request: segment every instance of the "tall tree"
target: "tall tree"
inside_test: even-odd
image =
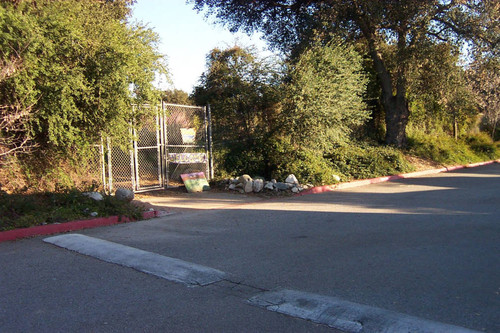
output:
[[[70,147],[95,143],[103,132],[112,133],[126,133],[131,104],[156,100],[159,95],[152,83],[156,73],[163,71],[162,58],[156,47],[158,36],[143,26],[126,23],[129,0],[102,1],[40,0],[0,1],[0,72],[5,73],[0,80],[0,111],[11,119],[15,118],[18,131],[10,147],[5,147],[4,151],[17,151],[12,149],[29,139],[44,149],[53,149],[63,153],[68,152]],[[0,136],[5,138],[10,128],[2,125]],[[28,112],[14,113],[22,109]]]
[[[497,53],[499,42],[498,23],[499,5],[496,0],[362,0],[279,0],[275,1],[261,0],[248,1],[242,0],[191,0],[199,11],[208,8],[208,14],[214,14],[233,31],[242,29],[248,32],[262,31],[272,45],[287,52],[300,48],[313,36],[321,35],[328,38],[331,33],[343,36],[347,39],[364,42],[375,67],[382,92],[381,102],[385,110],[386,132],[386,143],[402,147],[406,142],[406,126],[408,122],[409,112],[406,96],[408,84],[407,77],[409,64],[419,60],[421,47],[430,41],[436,43],[444,41],[458,43],[468,40],[482,46],[484,50]],[[394,68],[389,68],[383,49],[385,45],[393,45],[397,48],[394,55],[395,63]]]
[[[214,131],[219,140],[252,140],[268,131],[274,119],[279,83],[277,79],[279,74],[270,62],[260,59],[248,48],[236,46],[222,50],[217,48],[212,50],[207,56],[207,69],[200,78],[200,85],[195,88],[193,96],[197,105],[212,104]]]
[[[273,62],[258,57],[248,48],[234,46],[226,49],[213,49],[207,56],[206,70],[200,78],[200,83],[194,90],[193,97],[197,105],[211,104],[214,140],[219,144],[223,144],[222,154],[216,155],[215,161],[218,165],[219,172],[225,169],[230,172],[257,174],[270,176],[271,168],[269,161],[270,149],[266,148],[266,143],[274,128],[280,107],[280,73]]]
[[[188,93],[182,90],[178,89],[173,89],[169,90],[165,90],[162,94],[162,100],[168,103],[186,105],[193,105],[193,102],[190,97]]]
[[[473,123],[477,115],[477,107],[471,87],[466,78],[466,69],[460,65],[458,50],[447,43],[442,43],[437,45],[430,45],[422,51],[425,59],[416,64],[411,64],[409,70],[408,98],[411,112],[411,123],[416,127],[427,132],[444,130],[458,139],[459,132],[467,128],[467,123]]]
[[[498,139],[500,116],[500,93],[499,89],[500,85],[500,59],[493,57],[487,57],[485,58],[478,58],[473,62],[467,72],[468,80],[471,86],[480,110],[484,117],[484,122],[488,130],[490,130],[492,139]]]
[[[337,39],[324,45],[320,42],[316,42],[305,50],[296,61],[290,64],[285,86],[286,94],[286,101],[282,111],[283,125],[291,135],[291,141],[298,147],[306,147],[318,151],[321,156],[337,145],[349,142],[349,135],[354,127],[361,125],[368,119],[369,113],[363,99],[366,90],[367,78],[362,71],[362,58],[353,48],[342,44]]]

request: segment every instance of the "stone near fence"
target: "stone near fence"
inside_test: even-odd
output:
[[[253,180],[249,175],[245,174],[241,176],[238,179],[239,183],[243,183],[244,184],[250,181],[254,181]]]
[[[290,187],[290,185],[286,183],[280,182],[276,182],[274,185],[275,188],[279,190],[288,190]]]
[[[92,199],[96,201],[102,201],[104,199],[102,195],[98,192],[85,192],[81,194]]]
[[[245,193],[249,193],[253,191],[253,186],[254,182],[255,181],[251,180],[244,183],[244,191]]]
[[[118,188],[115,193],[115,197],[119,200],[120,200],[128,202],[132,201],[134,198],[134,194],[131,190],[124,188]]]
[[[274,189],[274,184],[271,182],[266,182],[265,186],[264,187],[265,189],[272,190]]]
[[[285,179],[285,183],[292,184],[299,184],[299,183],[295,175],[291,174]]]
[[[259,178],[260,179],[255,179],[253,183],[253,191],[257,193],[262,191],[264,187],[264,180]]]

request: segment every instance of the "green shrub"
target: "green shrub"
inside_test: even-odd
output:
[[[497,148],[497,145],[493,141],[490,136],[485,133],[478,133],[465,137],[465,141],[474,152],[479,156],[483,156],[487,159],[495,159],[500,157],[500,152]]]
[[[8,194],[4,192],[0,192],[0,230],[7,230],[44,224],[55,223],[61,223],[74,220],[86,219],[91,217],[90,213],[95,212],[101,217],[117,215],[140,219],[142,214],[141,209],[135,206],[130,203],[119,200],[111,196],[104,196],[103,201],[95,201],[83,195],[82,192],[72,189],[67,189],[57,193],[51,192],[28,194],[19,193],[13,194]]]
[[[252,145],[244,142],[234,142],[223,146],[219,146],[214,149],[214,160],[215,178],[218,179],[227,178],[244,174],[269,176],[269,172],[266,172],[267,167],[265,154],[262,143],[256,143]]]
[[[276,167],[273,173],[273,177],[280,180],[284,180],[289,174],[294,174],[301,183],[310,183],[316,185],[332,184],[338,182],[335,178],[335,172],[330,161],[324,158],[321,151],[305,148],[295,149],[287,152],[281,152],[279,157],[280,161],[275,165]]]
[[[328,156],[334,168],[343,179],[363,179],[403,173],[413,171],[413,168],[400,151],[391,147],[373,146],[366,143],[360,143],[347,146],[338,147],[331,152]]]
[[[492,141],[482,134],[471,135],[457,140],[447,135],[443,134],[433,135],[416,132],[408,136],[408,152],[413,155],[432,160],[446,165],[457,164],[467,164],[497,158],[499,153]]]

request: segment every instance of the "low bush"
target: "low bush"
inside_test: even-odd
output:
[[[415,170],[399,150],[389,147],[378,146],[365,143],[351,144],[353,145],[339,147],[333,150],[328,156],[334,169],[338,172],[339,176],[344,180],[370,178],[403,173]]]
[[[498,145],[500,142],[494,143],[490,136],[485,133],[479,133],[471,135],[464,137],[466,143],[467,143],[474,153],[485,159],[495,159],[500,157],[500,150],[498,150]]]
[[[0,192],[0,231],[53,223],[61,223],[75,220],[92,218],[91,213],[95,212],[100,217],[119,215],[136,219],[140,219],[142,214],[142,210],[130,203],[119,200],[114,197],[104,195],[103,201],[96,201],[82,194],[82,192],[73,189],[71,190],[66,190],[56,193],[52,192],[25,194],[24,193],[8,194],[4,192]]]
[[[457,140],[445,134],[435,135],[420,133],[412,133],[408,138],[408,153],[417,156],[435,161],[447,165],[472,163],[492,159],[498,158],[500,152],[495,144],[486,135],[480,134],[470,135]]]

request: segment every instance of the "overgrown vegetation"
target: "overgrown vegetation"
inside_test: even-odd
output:
[[[131,122],[139,122],[152,108],[138,106],[134,115],[131,105],[163,100],[183,104],[211,104],[216,177],[225,177],[243,174],[281,179],[293,172],[302,183],[323,184],[409,172],[415,168],[408,161],[414,156],[447,165],[469,163],[500,158],[499,135],[499,46],[498,6],[495,1],[336,1],[253,1],[241,6],[241,1],[192,0],[198,10],[206,8],[234,30],[260,30],[275,49],[282,51],[282,59],[262,59],[249,47],[214,48],[207,56],[206,69],[192,95],[178,90],[159,92],[151,84],[156,74],[166,73],[156,46],[159,37],[147,27],[128,22],[131,1],[18,0],[0,1],[0,189],[12,193],[0,192],[2,229],[85,217],[89,210],[104,214],[136,214],[134,207],[122,206],[108,197],[101,203],[91,202],[76,190],[92,186],[92,176],[89,172],[93,146],[103,134],[111,136],[115,144],[125,146],[130,143],[122,140]],[[467,54],[461,54],[465,41],[471,48]]]
[[[103,201],[96,201],[82,194],[82,192],[74,189],[64,189],[57,192],[36,193],[30,194],[24,193],[8,194],[2,191],[0,193],[0,231],[53,223],[61,223],[76,220],[87,219],[96,216],[102,217],[118,215],[138,219],[142,218],[142,210],[130,203],[119,200],[112,196],[104,196]]]
[[[408,153],[447,165],[465,164],[488,160],[496,159],[500,158],[500,151],[498,143],[495,143],[486,133],[481,133],[464,136],[457,140],[445,134],[428,134],[420,132],[412,133],[410,131]]]
[[[127,23],[130,0],[102,1],[80,1],[22,0],[18,1],[1,1],[0,6],[0,165],[13,160],[7,157],[29,155],[42,159],[55,155],[61,158],[74,158],[74,151],[83,149],[92,144],[99,142],[101,135],[118,136],[128,131],[129,122],[135,117],[131,113],[131,103],[140,104],[159,100],[159,93],[152,83],[156,75],[165,73],[162,58],[156,47],[158,35],[142,25]]]
[[[262,84],[252,86],[253,71],[218,72],[217,87],[226,94],[212,95],[222,107],[221,112],[235,117],[218,138],[229,142],[218,156],[222,174],[248,173],[278,178],[292,172],[303,182],[318,184],[331,183],[339,176],[344,180],[395,174],[413,170],[408,161],[414,156],[444,164],[462,164],[499,157],[498,146],[493,140],[497,138],[499,113],[498,100],[498,47],[500,38],[498,5],[493,1],[464,1],[460,2],[418,1],[302,1],[254,1],[242,7],[239,1],[193,0],[195,9],[213,15],[232,30],[259,31],[274,49],[282,51],[284,56],[276,98],[265,110],[272,122],[258,116],[264,109],[257,103],[244,104],[249,100],[237,94],[242,90],[232,83],[243,78],[249,83],[245,86],[248,95],[254,94],[261,101]],[[246,133],[238,134],[238,115],[252,114],[252,128],[260,135]],[[208,83],[202,79],[195,96]],[[465,42],[469,47],[467,54],[461,53]],[[210,99],[211,90],[206,90],[205,101]],[[489,131],[491,140],[480,132]],[[215,106],[212,113],[217,117],[218,110]],[[257,64],[259,60],[252,58],[250,63]],[[238,137],[238,145],[230,143]],[[220,64],[228,64],[227,60],[221,59]],[[274,79],[272,86],[275,90],[277,85]],[[207,74],[214,68],[208,66]]]

